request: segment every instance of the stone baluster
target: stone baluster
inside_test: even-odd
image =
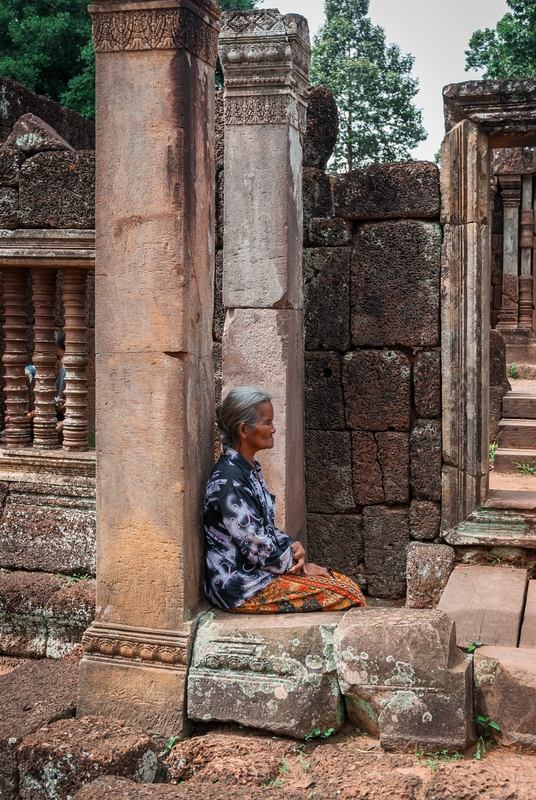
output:
[[[502,302],[496,329],[505,330],[517,329],[519,312],[518,311],[519,287],[518,275],[519,253],[519,211],[521,188],[521,177],[516,175],[500,175],[499,182],[501,187],[504,212],[503,268]]]
[[[88,363],[88,358],[85,334],[86,330],[85,320],[86,288],[87,272],[83,269],[69,268],[62,271],[63,277],[63,296],[65,312],[65,325],[66,349],[63,361],[66,371],[66,410],[63,428],[63,449],[80,451],[88,450],[87,394],[86,368]]]
[[[54,346],[54,319],[56,284],[56,270],[44,268],[32,268],[33,288],[33,301],[35,310],[34,325],[34,338],[35,346],[33,362],[36,369],[35,390],[34,447],[40,449],[54,449],[59,447],[58,436],[56,430],[57,422],[54,403],[55,391],[55,376],[54,369],[56,361]]]
[[[5,348],[2,360],[5,368],[6,434],[6,446],[11,449],[30,446],[31,441],[31,424],[28,415],[28,391],[25,376],[25,367],[28,363],[26,309],[26,281],[27,273],[25,269],[3,268],[3,279],[5,314],[4,332],[5,336]]]
[[[519,283],[519,314],[518,327],[528,331],[532,330],[533,309],[533,297],[532,256],[534,240],[534,214],[532,209],[533,181],[533,175],[524,175],[522,179],[521,220],[521,236],[520,240],[521,256]]]

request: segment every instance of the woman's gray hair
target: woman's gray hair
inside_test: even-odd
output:
[[[220,431],[223,447],[236,447],[240,442],[239,428],[242,423],[246,423],[249,427],[255,427],[261,417],[258,410],[258,405],[273,398],[270,394],[256,387],[238,387],[231,390],[216,410],[218,427]]]

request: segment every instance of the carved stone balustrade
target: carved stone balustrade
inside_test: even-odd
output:
[[[85,316],[87,271],[94,268],[93,231],[0,231],[0,267],[3,277],[5,350],[2,359],[5,372],[6,445],[9,450],[32,446],[35,450],[61,449],[58,433],[55,400],[56,360],[54,341],[58,271],[62,274],[65,319],[66,353],[64,359],[66,371],[66,405],[63,450],[88,450],[87,392],[86,369],[88,363]],[[35,367],[35,411],[33,422],[29,416],[29,387],[25,374],[25,367],[31,364]],[[33,356],[29,325],[33,312]],[[31,292],[28,288],[28,272],[31,272]]]

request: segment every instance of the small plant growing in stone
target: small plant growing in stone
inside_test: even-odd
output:
[[[279,773],[282,775],[288,775],[289,771],[288,767],[288,763],[285,758],[286,757],[282,757],[281,762],[281,764],[279,768]]]
[[[324,740],[328,738],[335,732],[335,728],[330,728],[323,732],[318,728],[313,728],[311,732],[304,737],[306,741],[310,741],[315,738],[320,738]]]
[[[495,453],[498,447],[498,443],[496,442],[491,442],[489,446],[489,461],[490,465],[493,465],[495,456]]]
[[[301,770],[305,772],[309,769],[310,765],[309,763],[304,757],[302,752],[300,752],[299,755],[299,765]]]
[[[418,745],[415,745],[415,752],[419,765],[424,766],[428,766],[433,772],[440,763],[456,762],[464,757],[457,751],[452,754],[445,750],[427,753],[423,750],[419,750]]]
[[[517,367],[515,363],[513,363],[510,367],[508,371],[509,375],[512,379],[516,379],[518,376],[518,372]]]
[[[474,757],[475,760],[482,760],[495,737],[496,732],[500,732],[501,728],[498,723],[485,716],[481,715],[477,716],[475,721],[477,728],[479,728],[481,732],[478,738],[477,745]]]
[[[67,580],[65,584],[61,587],[70,585],[74,583],[83,582],[91,580],[93,576],[89,574],[82,574],[74,573],[73,575],[67,576]],[[60,577],[65,577],[63,576],[57,576]]]
[[[168,740],[165,746],[163,753],[166,755],[170,753],[174,745],[178,740],[179,737],[173,736],[171,736]]]
[[[474,653],[477,648],[478,647],[482,646],[482,642],[473,640],[471,640],[468,644],[467,648],[467,652],[470,653]]]
[[[536,474],[536,462],[532,461],[533,462],[525,462],[521,463],[517,462],[514,462],[517,468],[519,474],[525,474],[535,476]]]

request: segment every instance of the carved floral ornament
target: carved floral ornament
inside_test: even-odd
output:
[[[186,666],[188,662],[188,650],[187,641],[183,642],[155,641],[152,636],[152,641],[134,636],[106,633],[89,629],[83,634],[82,643],[86,653],[114,658],[122,658],[132,661],[151,662],[166,666],[172,666],[179,665]]]
[[[256,656],[239,653],[232,653],[216,652],[207,654],[195,667],[213,670],[247,671],[265,675],[274,675],[282,677],[290,677],[297,674],[300,670],[300,664],[294,660],[281,658],[267,659]]]
[[[289,94],[266,94],[268,95],[225,96],[225,125],[232,125],[290,124],[297,128],[304,134],[306,125],[306,108],[304,104]]]
[[[131,10],[93,11],[93,39],[96,53],[166,49],[185,49],[213,66],[216,64],[218,36],[217,29],[188,9],[175,7]]]

